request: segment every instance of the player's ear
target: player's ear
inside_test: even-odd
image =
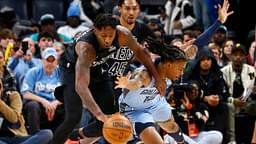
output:
[[[121,8],[123,7],[119,6],[118,5],[118,9],[119,15],[121,12]]]
[[[174,63],[168,62],[167,61],[163,64],[168,68],[172,68],[173,64]]]
[[[94,26],[93,25],[91,29],[94,31],[92,32],[96,32],[96,29],[98,29]]]
[[[173,67],[173,63],[169,63],[171,62],[167,63],[168,64],[168,68],[172,68]]]

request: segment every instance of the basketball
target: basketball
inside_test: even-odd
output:
[[[129,141],[133,134],[132,125],[130,121],[124,116],[118,113],[116,114],[115,114],[105,122],[104,121],[103,130],[103,135],[104,137],[109,143],[114,144],[125,144]]]

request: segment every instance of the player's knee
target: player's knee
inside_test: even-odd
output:
[[[166,129],[165,130],[169,133],[175,133],[179,131],[179,127],[178,124],[173,120],[169,120],[171,121],[168,121],[166,125]]]

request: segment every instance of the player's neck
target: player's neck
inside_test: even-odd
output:
[[[159,75],[161,79],[165,79],[166,77],[166,69],[164,68],[162,68],[161,64],[157,66],[157,70]]]
[[[129,24],[123,20],[121,18],[120,20],[120,24],[125,27],[129,29],[131,32],[134,27],[135,25],[135,23]]]

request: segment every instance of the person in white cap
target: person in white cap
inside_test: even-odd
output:
[[[60,71],[57,65],[57,60],[58,56],[56,50],[53,48],[46,48],[42,53],[42,66],[40,66],[30,69],[25,76],[24,80],[21,86],[21,92],[25,100],[24,107],[26,117],[29,128],[31,134],[35,133],[40,130],[40,126],[43,124],[47,124],[47,128],[54,130],[63,119],[64,118],[64,114],[63,110],[62,103],[55,99],[54,92],[55,88],[61,84],[60,79]]]

